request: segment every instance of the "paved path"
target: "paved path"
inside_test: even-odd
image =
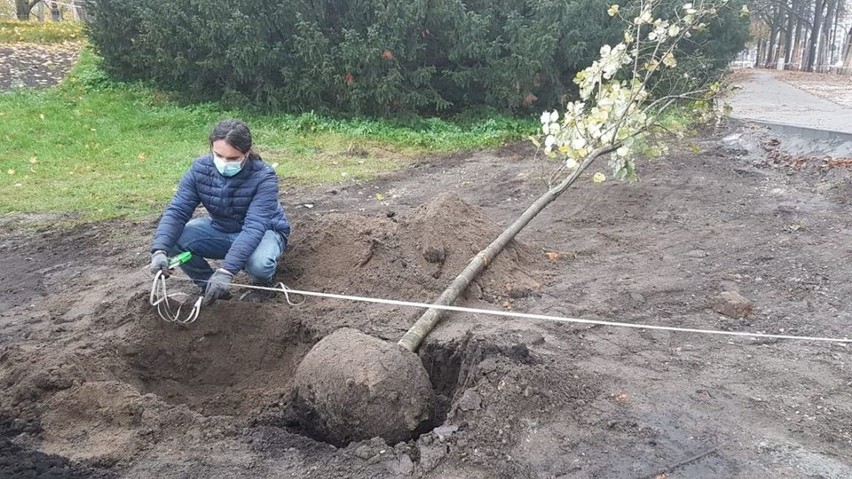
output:
[[[29,87],[40,88],[58,85],[75,63],[79,53],[80,44],[68,44],[46,45],[16,44],[0,44],[0,92],[17,87]]]
[[[793,126],[842,132],[852,134],[852,110],[813,95],[776,79],[771,72],[755,70],[749,79],[745,81],[729,100],[732,110],[731,116],[736,118],[775,123]]]

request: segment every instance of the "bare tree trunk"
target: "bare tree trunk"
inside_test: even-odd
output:
[[[499,254],[529,222],[549,204],[562,194],[596,158],[616,150],[618,145],[597,149],[589,154],[575,171],[559,184],[549,190],[540,197],[490,244],[476,255],[463,270],[441,294],[434,304],[443,306],[450,305],[462,294],[469,285]],[[410,351],[414,352],[439,321],[443,311],[436,309],[430,309],[425,312],[400,340],[398,344]]]
[[[772,31],[769,38],[767,48],[765,60],[763,66],[765,68],[771,68],[773,67],[772,63],[775,56],[775,38],[776,36],[774,31]]]
[[[852,28],[850,28],[846,35],[843,57],[843,65],[844,69],[852,69]]]
[[[766,60],[764,64],[764,68],[772,68],[774,67],[773,63],[776,56],[776,40],[779,30],[779,19],[781,16],[781,10],[776,4],[773,8],[773,13],[770,25],[770,29],[769,42],[766,54]]]
[[[31,12],[34,6],[42,0],[15,0],[16,10],[16,16],[19,21],[28,21]]]
[[[791,54],[792,55],[791,62],[797,70],[801,70],[802,66],[802,40],[804,24],[803,15],[806,3],[803,1],[798,4],[796,15],[796,30],[794,36],[794,43]]]
[[[837,63],[841,59],[837,47],[837,36],[839,20],[842,14],[843,6],[843,1],[837,2],[835,11],[833,24],[831,29],[830,44],[830,57],[829,62],[833,65]]]
[[[792,61],[793,38],[795,22],[793,14],[788,13],[787,18],[787,24],[786,28],[784,45],[785,61],[785,65],[789,65]]]
[[[836,0],[828,0],[828,4],[822,24],[817,57],[817,69],[821,71],[827,71],[827,67],[831,60],[828,57],[831,45],[830,44],[830,32],[836,6]]]
[[[806,52],[805,71],[812,72],[816,61],[817,49],[819,41],[822,24],[823,13],[827,4],[827,0],[817,0],[815,6],[812,28],[808,40]]]
[[[772,60],[772,66],[774,69],[777,65],[780,59],[784,60],[785,56],[785,52],[783,48],[783,43],[784,33],[783,28],[779,28],[778,35],[776,41],[776,50]]]

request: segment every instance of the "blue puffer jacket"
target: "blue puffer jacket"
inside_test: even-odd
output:
[[[256,157],[247,161],[242,170],[232,177],[225,177],[216,170],[212,155],[208,154],[195,160],[183,177],[173,198],[163,214],[155,234],[151,251],[163,250],[168,251],[178,240],[186,224],[191,218],[196,207],[200,204],[208,211],[213,227],[223,232],[230,233],[240,232],[223,261],[222,268],[234,274],[240,271],[259,244],[267,230],[273,230],[283,235],[286,240],[290,233],[288,219],[278,199],[278,183],[276,174],[271,167]]]

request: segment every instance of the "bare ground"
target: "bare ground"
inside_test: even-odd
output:
[[[282,297],[263,305],[224,302],[204,311],[197,324],[181,328],[162,322],[148,307],[147,247],[156,219],[90,224],[62,231],[21,216],[3,217],[0,315],[0,427],[0,474],[13,478],[47,465],[70,476],[165,477],[815,477],[852,477],[852,376],[849,345],[739,338],[530,321],[452,313],[428,339],[419,352],[438,397],[431,431],[412,441],[389,445],[374,439],[336,448],[303,435],[290,400],[292,375],[301,358],[316,341],[345,325],[389,341],[397,340],[420,313],[407,308],[311,298],[300,306],[288,306]],[[753,127],[734,124],[678,143],[669,157],[642,165],[642,182],[630,185],[584,181],[546,209],[470,290],[461,305],[659,325],[817,336],[850,336],[850,171],[816,158],[793,162],[779,161],[774,140]],[[294,223],[293,241],[278,278],[294,288],[422,301],[434,299],[466,261],[542,192],[544,165],[525,144],[506,149],[424,160],[404,170],[372,182],[309,190],[284,190],[281,195]],[[721,291],[737,291],[751,302],[754,312],[741,320],[718,314],[713,307]]]

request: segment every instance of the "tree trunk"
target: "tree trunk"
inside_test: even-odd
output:
[[[843,65],[844,69],[852,69],[852,28],[850,28],[846,35],[843,57]]]
[[[764,68],[771,68],[773,67],[772,63],[775,56],[775,44],[776,32],[773,28],[771,31],[766,52],[766,56],[764,64]]]
[[[833,24],[831,28],[830,43],[830,57],[829,61],[833,66],[842,59],[837,47],[837,38],[838,26],[840,18],[843,14],[843,2],[836,2],[836,9],[833,16]]]
[[[823,15],[824,10],[826,6],[827,0],[817,0],[815,7],[812,28],[808,40],[806,54],[805,71],[812,72],[816,61],[817,49],[819,41]]]
[[[32,8],[41,0],[15,0],[16,10],[16,16],[19,21],[28,21]]]
[[[827,71],[827,68],[830,64],[829,52],[831,47],[830,42],[830,33],[836,6],[836,0],[828,0],[827,6],[822,24],[816,64],[819,71]]]
[[[784,42],[785,66],[790,64],[792,62],[792,58],[793,40],[795,23],[794,15],[789,13],[788,12],[787,19],[787,23]]]
[[[549,204],[563,193],[596,158],[616,150],[618,145],[601,148],[590,153],[576,170],[558,185],[550,189],[541,196],[490,244],[476,255],[463,270],[441,294],[433,304],[444,306],[452,304],[465,290],[468,286],[499,254],[529,222]],[[436,309],[430,309],[425,312],[400,340],[398,344],[410,351],[414,352],[439,321],[443,311]]]
[[[797,70],[802,70],[802,36],[804,24],[803,18],[804,6],[805,2],[801,2],[796,12],[796,30],[794,36],[794,42],[791,54],[792,55],[791,62]]]
[[[779,20],[781,16],[781,10],[777,5],[773,7],[773,12],[772,19],[769,26],[770,27],[769,42],[766,54],[766,58],[764,64],[764,68],[775,68],[773,63],[776,56],[776,38],[778,37],[779,27]]]

